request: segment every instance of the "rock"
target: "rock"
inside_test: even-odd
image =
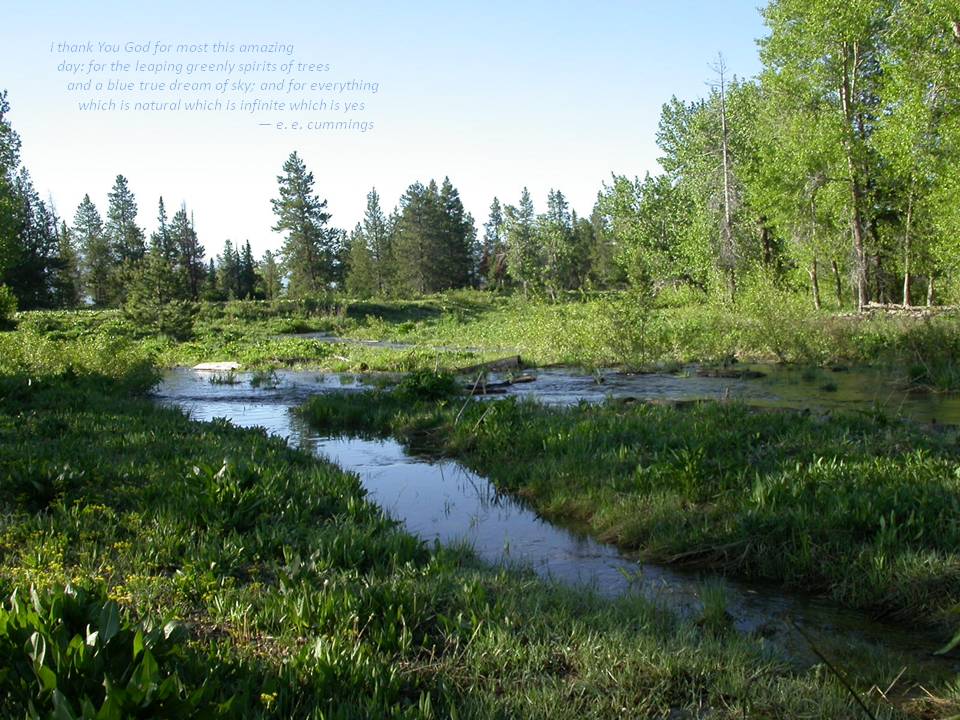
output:
[[[193,367],[194,370],[201,371],[231,371],[240,369],[240,363],[229,361],[227,362],[211,362],[199,364]]]

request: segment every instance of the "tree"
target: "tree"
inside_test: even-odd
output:
[[[19,239],[23,223],[22,208],[15,189],[15,179],[19,165],[20,139],[7,118],[10,108],[6,91],[1,91],[0,96],[0,284],[7,283],[11,280],[10,274],[19,259],[20,250]]]
[[[380,204],[380,199],[375,187],[367,194],[367,203],[361,229],[364,239],[364,244],[369,252],[371,265],[376,285],[376,294],[381,295],[385,294],[391,282],[393,271],[392,234],[390,224],[384,214]]]
[[[231,240],[227,239],[224,244],[223,253],[217,257],[218,284],[222,293],[228,300],[241,298],[240,264],[241,260]]]
[[[434,182],[427,186],[415,181],[401,198],[394,245],[395,255],[395,287],[402,294],[422,295],[435,290],[435,279],[439,274],[438,232],[440,211],[438,189]]]
[[[122,175],[117,175],[112,191],[108,195],[108,206],[106,228],[106,233],[111,244],[111,250],[118,264],[123,265],[135,265],[143,259],[146,251],[143,230],[135,223],[138,212],[135,197],[129,187],[127,179]]]
[[[81,287],[80,258],[73,238],[73,234],[65,222],[61,222],[58,238],[58,248],[51,281],[52,297],[54,306],[68,309],[77,307],[81,301]]]
[[[465,210],[458,191],[448,177],[444,177],[439,194],[440,217],[437,235],[439,240],[439,259],[438,276],[434,284],[439,290],[465,287],[475,284],[477,259],[475,249],[476,232],[473,219]]]
[[[248,239],[244,245],[239,262],[239,294],[241,298],[248,299],[252,298],[256,295],[257,275],[257,265],[253,255],[251,246]]]
[[[573,219],[566,199],[560,190],[550,190],[548,196],[548,205],[547,212],[538,218],[536,226],[536,241],[539,245],[543,261],[540,278],[551,297],[555,300],[559,291],[565,288],[572,287],[573,281],[575,257]]]
[[[86,293],[97,307],[107,307],[113,300],[111,279],[113,266],[113,258],[111,254],[109,241],[105,235],[102,219],[96,207],[87,194],[75,212],[73,232],[81,250],[83,259],[82,266],[83,285]]]
[[[59,221],[51,206],[40,199],[26,168],[22,168],[15,179],[14,188],[19,205],[20,222],[18,236],[14,241],[16,252],[9,260],[8,283],[18,297],[19,305],[23,310],[52,306],[52,279],[58,243]]]
[[[527,295],[530,288],[537,285],[540,279],[541,257],[536,238],[536,212],[528,189],[524,187],[518,207],[508,206],[505,213],[507,248],[507,266],[510,277],[522,286],[524,295]]]
[[[279,197],[271,201],[277,221],[272,230],[286,234],[281,252],[284,268],[289,277],[289,292],[296,297],[322,292],[328,285],[333,272],[334,255],[334,239],[327,226],[331,216],[326,210],[328,202],[319,198],[314,192],[314,176],[294,151],[283,165],[284,174],[278,177]]]
[[[144,259],[130,270],[131,281],[124,307],[125,314],[135,322],[138,327],[148,328],[178,340],[184,340],[192,336],[194,320],[198,308],[192,302],[182,299],[182,283],[168,257],[171,248],[165,247],[165,236],[161,230],[152,236],[149,250]],[[165,215],[161,205],[161,219]]]
[[[267,300],[273,300],[279,297],[282,289],[281,274],[273,252],[266,250],[260,263],[259,283],[262,293]]]
[[[347,289],[352,297],[368,298],[380,292],[380,279],[375,262],[367,242],[366,234],[359,222],[349,239],[349,254],[347,282]]]
[[[169,232],[172,245],[176,250],[177,258],[177,274],[185,290],[185,297],[194,301],[200,298],[206,275],[206,267],[203,260],[205,253],[205,248],[200,243],[194,228],[192,215],[188,216],[186,206],[182,204],[180,208],[174,215],[170,223]]]
[[[868,277],[868,228],[872,226],[870,180],[878,162],[870,147],[882,81],[881,58],[884,31],[893,11],[895,0],[863,0],[853,3],[836,0],[772,0],[764,11],[764,18],[771,32],[761,45],[761,56],[767,68],[764,77],[765,84],[793,87],[797,100],[815,103],[824,110],[822,114],[830,133],[828,141],[834,156],[842,161],[848,201],[858,307],[862,309],[871,298]],[[785,102],[792,94],[783,90],[778,97]]]
[[[502,207],[498,198],[494,197],[493,201],[490,207],[488,219],[484,226],[484,233],[479,266],[480,275],[489,284],[497,288],[502,288],[507,277],[507,261],[505,223]]]

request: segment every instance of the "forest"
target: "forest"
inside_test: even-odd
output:
[[[11,113],[19,99],[0,92],[0,494],[0,717],[111,719],[131,717],[266,718],[915,718],[960,718],[960,315],[960,5],[954,0],[770,0],[763,9],[762,70],[753,78],[736,77],[720,54],[711,61],[703,97],[660,98],[659,169],[640,176],[612,175],[599,185],[594,206],[573,209],[558,177],[546,196],[485,197],[486,217],[473,218],[452,177],[415,178],[399,198],[383,198],[372,177],[362,219],[346,228],[299,147],[276,164],[270,239],[199,236],[192,206],[136,196],[136,176],[121,167],[111,188],[90,187],[75,211],[64,211],[34,185]]]
[[[86,196],[68,223],[37,191],[19,159],[19,140],[8,120],[8,101],[2,104],[3,234],[0,275],[22,309],[122,305],[160,269],[170,277],[165,297],[183,300],[300,296],[338,287],[357,297],[407,297],[454,288],[511,288],[556,298],[563,291],[634,288],[646,294],[682,285],[700,296],[736,301],[739,290],[763,275],[783,292],[805,293],[814,307],[861,309],[870,303],[948,304],[956,299],[960,220],[957,204],[960,137],[958,72],[960,40],[947,1],[865,2],[852,7],[798,0],[772,3],[763,11],[770,34],[760,42],[764,70],[754,80],[732,77],[719,56],[707,97],[669,100],[663,107],[658,134],[662,172],[640,178],[613,176],[599,189],[595,206],[578,215],[560,189],[551,190],[540,212],[527,190],[512,204],[494,197],[482,228],[466,211],[451,179],[412,182],[393,210],[371,189],[364,218],[355,228],[337,228],[312,174],[295,153],[285,164],[275,207],[278,232],[286,234],[282,250],[254,260],[241,240],[222,242],[223,252],[206,254],[185,206],[167,211],[160,197],[153,230],[148,237],[127,177],[118,174],[104,215]]]

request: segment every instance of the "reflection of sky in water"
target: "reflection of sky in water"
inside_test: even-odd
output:
[[[481,558],[493,564],[516,563],[565,583],[588,585],[607,597],[634,590],[693,617],[700,607],[697,597],[702,581],[701,575],[637,562],[614,548],[545,521],[513,499],[498,494],[489,482],[449,460],[435,462],[409,457],[395,441],[319,437],[288,410],[303,403],[312,394],[344,389],[359,392],[358,386],[335,375],[288,371],[276,373],[276,387],[251,388],[248,374],[236,373],[237,384],[211,384],[207,374],[179,369],[168,373],[157,394],[161,402],[181,406],[198,421],[224,417],[241,426],[259,426],[358,474],[373,500],[425,541],[467,542]],[[888,646],[913,651],[934,649],[940,638],[926,638],[871,622],[859,613],[839,609],[815,598],[788,595],[774,588],[720,580],[726,586],[729,611],[742,631],[762,630],[793,654],[810,657],[805,646],[788,624],[793,617],[818,636],[873,638]],[[598,386],[591,377],[574,377],[551,371],[530,385],[517,385],[525,395],[539,391],[559,402],[593,386],[597,392],[583,392],[590,399],[602,399],[605,391],[621,389],[618,378]],[[645,388],[662,395],[640,395],[634,383],[630,389],[640,397],[676,397],[670,389],[688,380],[661,376],[642,376]],[[720,380],[698,378],[694,385],[717,391]]]

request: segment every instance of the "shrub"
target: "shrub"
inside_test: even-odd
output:
[[[17,301],[15,296],[10,288],[4,285],[0,285],[0,328],[5,327],[9,327],[12,321],[13,317],[17,310]]]

